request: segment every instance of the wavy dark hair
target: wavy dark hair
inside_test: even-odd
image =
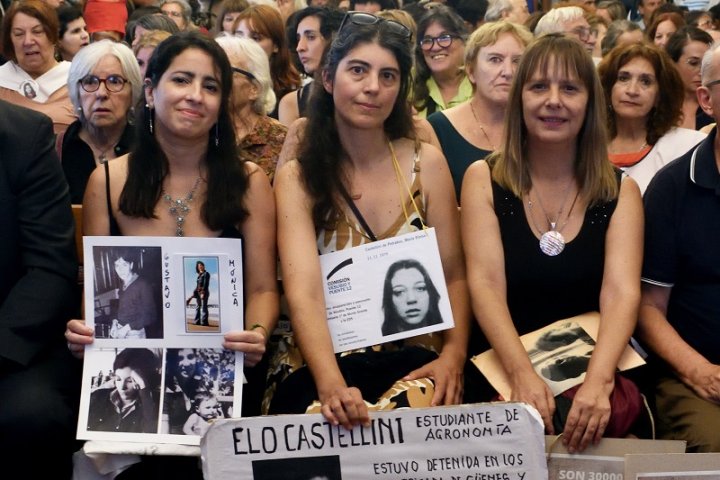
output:
[[[453,35],[458,35],[465,44],[468,36],[467,28],[463,20],[452,8],[441,5],[431,9],[426,12],[419,18],[417,26],[417,38],[415,46],[415,65],[416,69],[413,86],[413,97],[412,102],[417,111],[421,111],[425,109],[430,101],[429,92],[427,85],[427,81],[431,76],[431,72],[424,58],[423,52],[420,46],[420,42],[425,35],[425,32],[432,23],[437,23],[441,25],[444,31]]]
[[[342,159],[346,157],[345,149],[341,143],[335,122],[335,109],[333,96],[324,89],[322,81],[316,81],[312,86],[305,132],[298,148],[298,159],[302,167],[302,177],[307,190],[313,201],[313,220],[317,229],[334,227],[340,208],[336,203],[339,184],[347,185],[347,180],[343,175]],[[321,75],[328,81],[333,82],[340,62],[351,50],[360,45],[374,43],[391,52],[398,63],[400,74],[400,88],[392,110],[384,124],[385,133],[391,141],[402,137],[415,138],[415,130],[409,105],[407,101],[413,58],[409,41],[387,28],[387,21],[382,20],[372,25],[358,25],[348,22],[338,33],[327,51]]]
[[[344,12],[334,7],[324,6],[310,6],[296,11],[288,17],[285,31],[287,39],[287,43],[293,63],[298,71],[302,72],[304,68],[298,57],[296,49],[298,44],[297,29],[301,21],[308,17],[317,17],[319,21],[319,32],[328,44],[332,41],[332,36],[339,28],[344,16]]]
[[[248,187],[248,175],[238,154],[234,127],[229,109],[229,101],[232,84],[232,71],[225,51],[213,40],[200,32],[182,32],[171,36],[156,47],[148,63],[146,78],[154,88],[158,88],[160,80],[175,58],[187,49],[198,49],[210,56],[220,76],[221,100],[217,123],[208,133],[208,137],[217,133],[219,141],[217,147],[214,141],[208,141],[206,157],[207,171],[207,196],[201,207],[200,216],[210,229],[219,230],[242,223],[248,214],[244,204],[244,197]],[[154,114],[142,100],[137,107],[136,141],[129,154],[127,179],[120,196],[119,207],[121,212],[132,217],[155,218],[155,207],[160,199],[163,181],[169,169],[167,156],[147,126]]]
[[[646,60],[652,65],[658,85],[656,104],[648,115],[646,125],[647,134],[646,140],[649,145],[653,145],[681,120],[683,100],[683,82],[673,62],[666,52],[653,44],[644,41],[643,43],[621,45],[612,50],[598,66],[598,72],[604,91],[607,109],[607,121],[609,138],[614,138],[617,134],[617,127],[611,99],[612,89],[617,80],[618,74],[621,68],[635,58],[642,58]]]
[[[382,326],[382,334],[385,336],[409,330],[425,327],[442,323],[442,317],[439,310],[439,303],[440,295],[432,280],[424,266],[416,260],[412,259],[403,259],[395,262],[390,266],[386,274],[383,289],[383,294],[382,307],[384,314],[384,320]],[[414,269],[418,271],[423,277],[429,297],[429,303],[428,312],[422,322],[416,325],[407,324],[398,313],[393,301],[393,290],[392,281],[395,275],[399,270]]]
[[[160,358],[152,351],[145,348],[125,348],[116,355],[113,364],[113,372],[123,368],[129,368],[138,373],[145,382],[147,387],[151,392],[159,388],[161,375],[160,370]]]

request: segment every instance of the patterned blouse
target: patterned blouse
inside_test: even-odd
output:
[[[258,120],[253,131],[249,134],[239,141],[240,158],[244,160],[254,162],[264,170],[272,183],[278,158],[287,133],[287,127],[274,119],[263,115]]]

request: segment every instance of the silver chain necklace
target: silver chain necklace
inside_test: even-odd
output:
[[[544,232],[537,226],[533,213],[533,203],[528,194],[528,204],[530,212],[530,217],[535,228],[541,235],[539,242],[540,251],[549,256],[557,256],[564,250],[566,243],[564,237],[561,232],[568,222],[573,209],[579,195],[579,190],[576,194],[564,223],[558,228],[558,224],[560,220],[572,186],[571,182],[565,193],[563,201],[556,217],[555,222],[551,220],[544,207],[540,196],[538,190],[534,191],[543,214],[548,222],[550,229]]]
[[[168,212],[175,219],[176,225],[176,236],[180,237],[184,237],[184,225],[186,216],[191,212],[190,204],[194,199],[195,192],[201,180],[199,175],[192,188],[184,198],[180,198],[174,199],[162,189],[161,194],[162,198],[169,204]]]

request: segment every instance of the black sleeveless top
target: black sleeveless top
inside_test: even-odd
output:
[[[609,223],[617,204],[617,199],[587,209],[578,235],[568,243],[559,255],[552,257],[544,254],[539,247],[539,241],[531,229],[524,211],[522,200],[492,181],[495,214],[498,218],[504,251],[507,288],[507,301],[511,317],[520,335],[536,330],[558,320],[582,314],[591,311],[599,311],[599,300],[604,268],[605,239]],[[618,182],[622,179],[618,170]]]
[[[121,232],[118,224],[113,214],[111,203],[110,186],[109,169],[108,162],[104,163],[106,186],[106,198],[110,227],[110,236],[123,236]],[[223,229],[218,238],[236,238],[243,239],[241,232],[234,226],[230,226]],[[243,256],[244,254],[244,248],[243,250]]]

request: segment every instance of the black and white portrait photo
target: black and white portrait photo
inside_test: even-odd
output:
[[[88,412],[87,430],[92,431],[135,433],[157,433],[160,392],[161,364],[161,353],[159,349],[136,348],[127,348],[123,349],[105,349],[95,356],[94,363],[98,369],[97,374],[91,376],[91,389]]]
[[[272,460],[257,460],[252,462],[253,476],[253,480],[341,480],[340,460],[339,456],[318,456],[314,457],[293,458]]]
[[[392,263],[386,272],[383,284],[382,307],[383,312],[382,335],[385,336],[438,324],[443,322],[439,307],[440,295],[427,270],[420,262],[414,259],[402,259]]]
[[[533,368],[546,380],[567,386],[568,381],[576,384],[579,378],[585,373],[595,346],[595,342],[592,338],[578,323],[568,322],[559,325],[542,333],[536,340],[534,346],[528,351]]]
[[[128,339],[163,338],[161,275],[161,247],[126,247],[122,246],[108,247],[95,246],[93,250],[94,262],[94,306],[95,334],[97,338]]]

